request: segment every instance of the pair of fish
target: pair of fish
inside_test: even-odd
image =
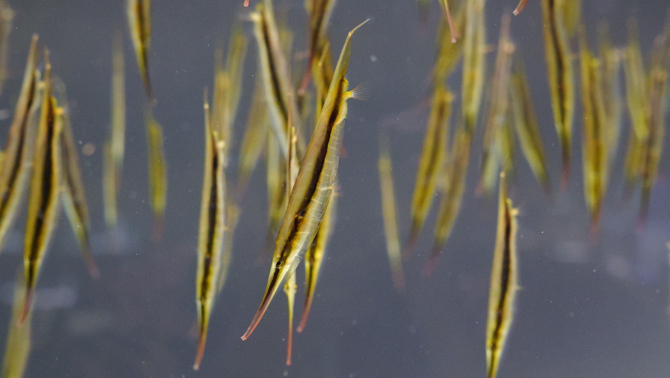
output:
[[[514,208],[511,200],[508,196],[506,179],[504,172],[500,174],[498,216],[496,239],[492,266],[487,323],[486,338],[487,378],[492,378],[496,377],[505,345],[514,316],[514,309],[517,291],[519,287],[518,282],[518,261],[516,241],[518,209]]]
[[[277,290],[295,271],[302,255],[311,245],[321,225],[327,207],[331,199],[339,160],[344,120],[347,113],[347,100],[355,96],[354,91],[348,91],[348,82],[345,77],[349,61],[351,37],[362,24],[352,30],[347,36],[339,58],[323,109],[318,119],[298,173],[278,235],[275,245],[275,250],[266,289],[257,312],[242,339],[247,340],[262,318]]]

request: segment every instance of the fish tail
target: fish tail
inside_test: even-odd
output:
[[[297,330],[298,333],[302,333],[305,327],[308,320],[311,308],[313,297],[312,295],[306,295],[305,297],[305,301],[301,317],[301,319],[298,325]]]
[[[293,338],[292,319],[290,319],[289,323],[287,341],[287,351],[286,366],[291,366],[292,362],[292,344]]]
[[[430,277],[433,273],[437,264],[438,259],[442,253],[442,243],[437,242],[427,262],[422,271],[422,275],[425,277]]]
[[[95,260],[92,255],[89,250],[89,252],[84,254],[84,258],[87,269],[89,273],[92,278],[97,279],[100,277],[100,272],[95,261]]]
[[[413,220],[410,232],[408,238],[407,244],[403,252],[403,260],[407,262],[413,253],[414,248],[418,239],[419,233],[419,226]]]
[[[164,220],[162,216],[156,216],[154,219],[152,234],[152,241],[155,243],[159,243],[162,241],[164,229]]]
[[[200,367],[202,359],[204,355],[205,348],[207,335],[206,328],[202,327],[201,327],[197,352],[195,361],[193,367],[194,371],[198,371]]]
[[[395,269],[392,273],[392,278],[394,283],[394,287],[395,287],[399,294],[403,294],[405,290],[405,281],[403,271],[400,269]]]
[[[570,151],[568,145],[564,141],[562,149],[563,150],[562,155],[562,165],[561,186],[561,190],[564,191],[566,190],[569,181],[571,165],[570,158]]]
[[[18,323],[19,326],[22,326],[27,318],[29,314],[31,309],[33,296],[34,292],[34,288],[33,288],[28,285],[26,288],[25,295],[25,299],[23,309],[20,317]]]

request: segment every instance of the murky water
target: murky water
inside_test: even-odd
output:
[[[475,196],[480,144],[474,149],[462,212],[433,277],[422,277],[421,269],[430,250],[433,214],[412,259],[405,264],[407,288],[403,296],[394,291],[385,250],[377,169],[378,135],[381,129],[389,130],[402,238],[409,228],[409,208],[429,104],[427,97],[435,51],[435,31],[441,14],[435,1],[427,24],[421,26],[415,1],[339,0],[330,27],[333,50],[338,52],[347,31],[365,19],[372,18],[354,37],[348,78],[353,87],[366,80],[371,88],[368,101],[350,101],[339,174],[341,189],[337,221],[306,331],[294,337],[293,367],[285,367],[286,306],[283,294],[277,296],[254,335],[245,343],[239,339],[251,319],[265,287],[269,263],[256,262],[266,236],[266,198],[263,168],[257,169],[242,205],[241,219],[235,235],[233,265],[213,315],[203,366],[197,374],[191,371],[196,348],[194,286],[203,158],[202,89],[212,85],[214,48],[225,43],[240,6],[237,1],[154,1],[151,69],[157,103],[153,113],[164,128],[169,181],[165,236],[159,245],[151,241],[152,222],[148,194],[142,84],[126,37],[128,130],[123,184],[119,198],[120,232],[116,243],[106,232],[102,215],[102,148],[110,119],[111,42],[116,29],[127,33],[123,2],[22,0],[11,2],[17,13],[11,38],[10,79],[0,101],[0,109],[12,109],[18,91],[30,35],[36,31],[50,51],[54,72],[67,83],[75,138],[96,147],[92,156],[80,156],[92,214],[94,251],[102,274],[97,282],[88,276],[66,218],[62,216],[39,282],[33,325],[33,346],[27,376],[40,377],[300,376],[305,377],[482,377],[485,373],[485,335],[489,282],[497,209],[495,201]],[[500,371],[503,377],[670,377],[670,330],[666,241],[670,240],[669,157],[662,160],[659,179],[653,191],[649,219],[644,232],[635,233],[638,202],[621,203],[623,154],[617,158],[598,240],[590,239],[588,214],[583,199],[579,142],[575,142],[571,185],[549,202],[521,157],[510,194],[521,211],[519,218],[520,290],[515,320]],[[545,67],[540,1],[531,1],[523,13],[512,20],[512,35],[526,63],[554,183],[558,183],[560,155],[553,124]],[[597,22],[608,19],[614,42],[621,46],[626,40],[625,21],[630,16],[638,17],[643,51],[648,59],[653,37],[662,30],[667,6],[661,1],[591,0],[582,4],[587,30],[594,43]],[[0,339],[11,314],[11,284],[22,259],[23,214],[0,256]],[[255,74],[255,46],[252,38],[244,81],[244,91],[232,157],[236,160]],[[276,10],[287,17],[301,47],[307,30],[302,2],[276,1]],[[516,0],[487,1],[488,44],[495,45],[502,12],[516,6]],[[453,90],[460,93],[460,67],[450,80]],[[0,121],[3,138],[11,120]],[[575,122],[575,137],[580,134],[581,122]],[[495,55],[488,55],[489,72]]]

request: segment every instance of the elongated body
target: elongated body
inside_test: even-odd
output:
[[[449,129],[448,124],[451,111],[451,103],[453,99],[453,95],[443,84],[435,87],[433,98],[432,107],[425,136],[415,184],[410,213],[411,225],[405,255],[407,259],[422,229],[435,195],[437,187],[437,179],[447,154],[447,150]]]
[[[569,43],[563,11],[568,0],[543,0],[543,7],[545,54],[547,65],[547,71],[551,94],[551,100],[554,117],[554,121],[562,152],[563,169],[562,184],[565,188],[569,177],[571,156],[572,128],[574,116],[575,100],[574,76]]]
[[[453,148],[447,163],[443,174],[448,176],[449,180],[438,209],[437,221],[435,229],[435,238],[433,250],[423,271],[424,275],[431,275],[434,270],[438,259],[442,253],[442,249],[450,235],[461,208],[462,200],[466,182],[467,171],[470,158],[470,151],[472,143],[472,134],[462,125],[457,131],[453,144]]]
[[[486,67],[485,68],[486,40],[484,9],[485,0],[471,0],[465,4],[466,19],[465,27],[463,52],[464,56],[463,67],[462,94],[462,111],[465,121],[465,127],[470,133],[474,133],[477,125],[477,121],[483,93]]]
[[[294,100],[289,100],[289,94],[292,90],[288,77],[289,69],[281,47],[279,35],[275,20],[271,1],[265,0],[257,5],[257,11],[249,15],[254,24],[254,33],[258,48],[259,64],[264,84],[266,100],[272,128],[279,142],[280,149],[286,158],[288,151],[288,143],[287,126],[289,110],[294,114],[300,114]],[[301,138],[303,128],[296,122],[295,127],[298,133],[298,141],[299,157],[304,147],[304,142]],[[299,117],[293,121],[298,122]]]
[[[355,28],[348,34],[339,59],[326,101],[313,133],[289,200],[286,213],[277,238],[266,291],[254,319],[241,339],[246,340],[253,331],[262,317],[277,290],[295,270],[302,255],[312,242],[322,220],[324,211],[330,200],[339,161],[343,127],[347,111],[347,100],[355,95],[348,89],[348,82],[345,78],[349,60],[351,36],[362,24]]]
[[[217,293],[217,285],[221,271],[222,255],[225,237],[226,197],[223,141],[219,139],[219,134],[213,127],[210,117],[209,105],[206,101],[204,105],[205,119],[205,161],[198,242],[198,261],[196,281],[196,301],[198,313],[199,335],[199,344],[194,369],[198,371],[204,352],[210,315],[214,305]]]
[[[108,227],[117,227],[117,196],[120,188],[125,150],[126,113],[125,86],[125,67],[122,40],[121,35],[117,33],[114,37],[112,59],[113,65],[112,69],[111,92],[111,124],[109,136],[105,145],[103,171],[103,189],[105,221]]]
[[[134,48],[137,62],[144,85],[146,94],[150,100],[153,100],[153,94],[149,71],[149,52],[151,41],[151,0],[126,0],[126,11],[131,38]]]
[[[330,19],[337,0],[305,0],[305,6],[309,19],[309,54],[305,73],[298,91],[298,96],[304,96],[314,67],[314,61],[320,57],[324,48],[327,44],[327,31]]]
[[[16,281],[13,297],[12,313],[8,330],[2,369],[2,377],[9,378],[19,378],[24,376],[31,348],[31,321],[32,315],[31,311],[23,324],[18,324],[23,310],[23,301],[25,293],[25,286],[22,272],[19,271],[18,277]]]
[[[536,179],[541,184],[546,194],[551,194],[551,185],[548,173],[548,167],[544,148],[539,129],[539,125],[536,116],[529,84],[528,84],[524,67],[519,55],[516,55],[512,75],[510,79],[510,98],[512,114],[512,122],[519,140],[522,152],[532,171]]]
[[[387,253],[392,274],[394,285],[397,291],[403,291],[405,285],[400,246],[400,241],[398,233],[396,202],[392,172],[391,154],[390,156],[388,137],[385,136],[380,139],[380,153],[378,165],[380,180],[382,207]]]
[[[9,54],[9,38],[12,28],[14,12],[8,4],[6,0],[0,0],[0,94],[2,93],[5,81],[8,76],[8,69],[7,69]]]
[[[61,147],[62,109],[58,108],[56,101],[51,94],[51,86],[50,65],[47,60],[43,82],[44,84],[41,115],[36,138],[34,161],[30,186],[30,194],[24,243],[24,267],[26,290],[23,314],[21,318],[21,323],[25,320],[30,310],[33,293],[36,286],[40,269],[52,236],[57,224],[60,207],[61,171]]]
[[[253,92],[251,105],[249,109],[249,114],[242,140],[240,148],[237,183],[236,193],[239,201],[245,191],[252,174],[263,152],[269,130],[268,115],[260,75],[257,74]]]
[[[147,110],[146,121],[146,125],[148,149],[148,164],[150,200],[154,218],[154,231],[153,236],[154,240],[161,240],[162,234],[167,196],[167,164],[165,160],[163,142],[163,133],[161,125],[155,119],[149,110]]]
[[[59,78],[53,78],[54,90],[63,110],[62,118],[61,153],[63,184],[62,196],[63,206],[76,237],[86,265],[91,276],[96,278],[100,275],[91,251],[90,240],[90,218],[81,171],[78,159],[76,144],[69,116],[69,107],[65,92],[65,85]]]
[[[39,96],[37,88],[38,74],[36,70],[38,55],[37,47],[39,38],[34,34],[30,47],[20,94],[15,109],[14,117],[10,128],[6,146],[3,152],[3,163],[0,167],[0,248],[2,245],[5,237],[12,226],[16,217],[19,204],[26,185],[26,179],[28,172],[28,166],[32,157],[30,134],[31,114],[34,114],[39,107]]]
[[[512,202],[508,197],[504,174],[501,174],[499,193],[498,225],[493,260],[490,286],[486,345],[487,367],[487,377],[492,378],[496,377],[501,358],[514,314],[514,306],[518,284],[518,268],[516,244],[517,223],[516,218],[518,210],[512,207]]]

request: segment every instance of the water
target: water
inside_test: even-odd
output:
[[[433,214],[411,261],[405,264],[407,289],[402,297],[394,291],[385,252],[377,174],[377,135],[382,128],[390,131],[402,237],[408,232],[409,208],[428,110],[427,96],[439,14],[436,1],[427,25],[420,26],[414,1],[340,0],[329,27],[334,52],[339,50],[347,31],[369,16],[372,20],[355,35],[348,78],[353,86],[366,80],[371,88],[368,101],[351,101],[344,139],[346,153],[340,164],[341,193],[336,227],[322,271],[308,327],[294,338],[293,367],[285,367],[286,306],[283,294],[278,295],[252,337],[244,343],[239,339],[254,314],[266,282],[268,265],[255,262],[266,234],[264,180],[261,166],[252,180],[235,237],[233,267],[214,311],[200,376],[391,377],[427,376],[480,377],[485,374],[485,333],[490,269],[495,233],[496,203],[474,195],[480,148],[474,150],[462,212],[433,277],[424,279],[420,273],[430,248]],[[95,252],[102,276],[97,282],[89,278],[66,220],[63,215],[41,275],[33,326],[33,345],[27,375],[37,377],[196,376],[191,368],[196,351],[194,282],[203,157],[201,88],[212,85],[213,50],[226,40],[239,5],[236,1],[154,2],[151,71],[157,101],[154,114],[164,128],[169,177],[166,229],[162,244],[152,244],[142,109],[144,93],[127,36],[125,42],[127,82],[128,129],[124,178],[119,201],[122,249],[115,253],[104,229],[101,200],[102,144],[106,137],[109,117],[112,34],[117,30],[127,31],[121,2],[53,1],[12,1],[16,14],[11,40],[10,77],[0,108],[11,109],[18,89],[30,36],[36,31],[50,51],[54,70],[68,86],[75,137],[96,147],[91,157],[80,156],[92,216]],[[521,158],[510,196],[521,209],[519,239],[521,285],[514,324],[500,371],[500,377],[669,377],[668,278],[666,241],[670,239],[668,159],[662,161],[646,230],[636,235],[637,201],[621,206],[621,155],[605,204],[601,234],[597,243],[589,240],[589,221],[583,199],[579,148],[576,140],[570,186],[549,203]],[[552,121],[545,70],[540,3],[531,1],[521,15],[512,19],[512,33],[527,67],[554,183],[558,183],[560,156]],[[594,43],[597,21],[608,19],[616,45],[625,43],[625,20],[630,16],[638,17],[643,50],[647,58],[653,37],[662,30],[666,9],[657,1],[584,1],[584,14],[589,35]],[[0,326],[9,322],[11,283],[21,261],[23,216],[0,256],[1,299]],[[236,158],[255,71],[255,46],[252,39],[245,75],[245,90],[232,154]],[[302,47],[306,29],[303,11],[297,2],[277,1],[278,13],[287,15]],[[501,13],[514,7],[517,1],[487,2],[488,44],[496,44]],[[450,80],[453,91],[460,92],[459,70]],[[11,120],[0,121],[4,136]],[[576,121],[575,138],[579,136],[581,123]],[[490,69],[495,55],[487,56]]]

